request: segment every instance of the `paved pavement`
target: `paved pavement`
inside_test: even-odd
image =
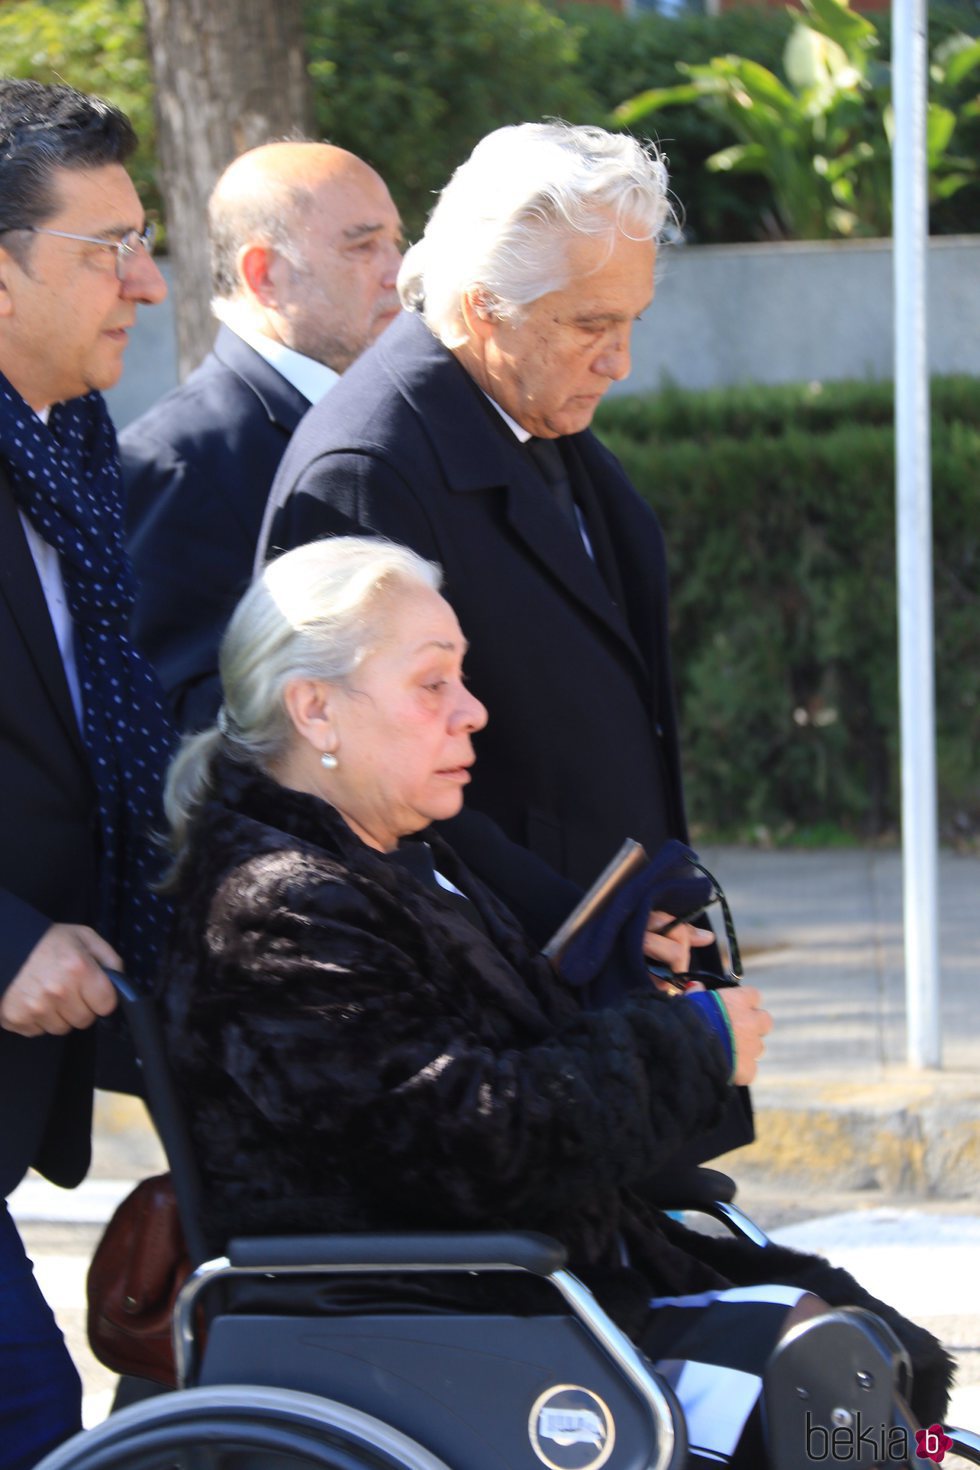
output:
[[[940,908],[942,1068],[917,1072],[907,1067],[900,853],[891,851],[772,852],[718,848],[701,854],[728,894],[743,949],[747,977],[760,987],[776,1022],[755,1088],[758,1142],[730,1159],[740,1178],[755,1174],[808,1188],[879,1190],[921,1197],[965,1198],[980,1189],[980,1010],[976,990],[980,974],[980,855],[941,854],[939,881]]]
[[[918,1319],[927,1321],[958,1353],[962,1370],[952,1418],[980,1428],[980,1273],[976,1269],[980,1237],[980,1017],[973,990],[980,968],[980,855],[943,854],[940,868],[943,1066],[936,1072],[913,1072],[905,1064],[900,855],[893,852],[857,851],[789,853],[720,848],[701,853],[728,893],[745,954],[747,977],[760,987],[776,1022],[755,1094],[759,1141],[726,1161],[740,1181],[740,1202],[767,1228],[800,1247],[822,1249]],[[102,1223],[135,1179],[163,1168],[160,1151],[139,1104],[125,1098],[99,1098],[93,1170],[83,1189],[66,1193],[29,1178],[12,1199],[44,1286],[60,1317],[86,1384],[86,1418],[93,1423],[108,1410],[114,1379],[89,1356],[84,1339],[84,1270]]]

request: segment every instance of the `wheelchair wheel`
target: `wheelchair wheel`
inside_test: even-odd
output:
[[[238,1385],[187,1390],[133,1405],[93,1429],[75,1436],[40,1462],[35,1470],[449,1470],[445,1463],[389,1425],[349,1406],[301,1392],[276,1388]]]

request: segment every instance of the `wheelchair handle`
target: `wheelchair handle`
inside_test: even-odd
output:
[[[565,1266],[568,1254],[560,1243],[539,1233],[440,1233],[358,1234],[322,1236],[271,1236],[233,1239],[227,1247],[228,1264],[237,1269],[314,1268],[367,1271],[378,1270],[516,1270],[547,1278]]]

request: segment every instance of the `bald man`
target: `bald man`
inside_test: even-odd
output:
[[[220,323],[214,349],[189,378],[122,433],[120,443],[128,508],[129,550],[140,581],[134,626],[136,637],[156,666],[182,729],[196,729],[212,720],[218,703],[217,648],[226,623],[250,576],[265,503],[282,454],[300,418],[399,313],[395,283],[401,256],[401,221],[384,182],[373,169],[344,149],[318,142],[280,142],[253,149],[233,161],[214,187],[208,213],[212,274],[212,308]]]

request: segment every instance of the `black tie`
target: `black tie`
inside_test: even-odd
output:
[[[574,497],[567,471],[557,440],[532,437],[526,441],[526,447],[546,482],[558,508],[574,529],[577,535],[582,535]]]

